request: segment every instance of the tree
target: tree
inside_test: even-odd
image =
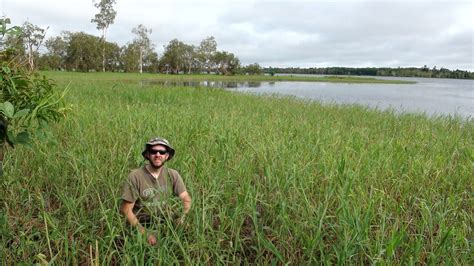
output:
[[[152,30],[153,29],[147,29],[144,25],[140,24],[137,27],[132,29],[132,33],[133,33],[137,36],[134,40],[139,49],[139,70],[141,74],[143,71],[143,60],[147,55],[148,53],[152,52],[153,44],[152,46],[151,41],[149,35],[151,34]]]
[[[122,69],[126,72],[132,72],[139,71],[139,67],[137,63],[140,59],[139,48],[137,44],[138,43],[133,42],[129,43],[121,48],[121,55]]]
[[[66,64],[67,69],[70,70],[87,72],[92,70],[96,71],[101,68],[101,64],[100,60],[101,56],[100,47],[101,41],[98,37],[82,32],[76,33],[66,33],[67,36],[66,39],[68,43],[67,49]]]
[[[202,68],[208,73],[210,73],[213,67],[212,63],[213,61],[214,53],[215,55],[217,47],[217,43],[214,38],[215,37],[211,36],[201,41],[201,42],[198,48],[198,59],[200,63]]]
[[[183,59],[182,63],[183,63],[182,67],[185,72],[189,74],[193,71],[193,68],[196,69],[196,65],[195,63],[197,62],[196,57],[196,47],[192,45],[184,44],[184,45],[181,50]]]
[[[150,73],[157,73],[159,70],[159,60],[158,55],[156,52],[152,51],[150,51],[144,59],[144,71]]]
[[[250,64],[243,69],[244,73],[251,75],[258,75],[262,74],[263,71],[261,67],[258,63],[253,63],[255,64]]]
[[[214,56],[213,59],[214,63],[216,66],[216,72],[217,72],[223,75],[234,74],[235,74],[240,67],[240,61],[233,53],[229,53],[225,51],[217,51]]]
[[[227,69],[227,60],[228,56],[227,52],[223,51],[218,51],[214,54],[213,61],[216,67],[216,72],[223,75],[226,73]]]
[[[119,71],[121,66],[121,50],[119,46],[115,43],[111,42],[105,42],[106,52],[106,62],[105,60],[106,68],[110,71]]]
[[[91,18],[91,22],[96,23],[96,28],[102,31],[102,38],[101,36],[102,44],[102,71],[105,72],[106,62],[106,32],[109,26],[113,23],[117,13],[113,8],[113,5],[116,4],[116,0],[101,0],[93,5],[99,9],[99,14],[98,12],[92,20]]]
[[[67,51],[68,44],[64,38],[65,37],[57,36],[56,37],[52,37],[45,41],[45,45],[48,51],[46,55],[42,56],[43,64],[42,70],[46,66],[50,69],[65,69],[65,62]]]
[[[237,74],[240,71],[241,65],[240,61],[238,57],[235,57],[233,53],[231,53],[229,58],[228,59],[228,66],[227,70],[228,74],[233,75]]]
[[[31,71],[35,68],[35,59],[37,52],[43,41],[45,37],[46,31],[48,29],[43,29],[27,21],[22,25],[22,32],[21,37],[25,46],[28,58],[28,63]]]
[[[194,47],[186,44],[182,42],[177,39],[172,39],[168,45],[164,47],[165,51],[160,61],[161,68],[166,68],[166,70],[170,69],[173,73],[177,74],[181,71],[190,72],[192,66],[194,51]]]

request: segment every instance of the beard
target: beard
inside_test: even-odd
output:
[[[153,160],[149,159],[150,166],[154,168],[155,169],[159,169],[165,165],[166,160]]]

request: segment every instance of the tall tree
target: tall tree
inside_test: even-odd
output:
[[[102,31],[102,71],[105,72],[106,60],[106,32],[109,26],[113,23],[117,13],[113,8],[113,5],[116,4],[116,0],[101,0],[98,2],[94,3],[94,6],[99,9],[99,14],[98,12],[92,20],[91,18],[91,22],[96,23],[96,28]]]
[[[194,47],[186,44],[182,42],[177,39],[172,39],[168,45],[164,47],[165,50],[160,62],[161,68],[166,67],[166,70],[171,69],[172,72],[176,74],[183,70],[184,71],[190,72],[191,68],[194,51]]]
[[[121,60],[121,49],[116,43],[112,42],[106,42],[106,68],[109,71],[115,72],[120,70]]]
[[[229,53],[225,51],[217,51],[214,56],[213,60],[216,67],[216,72],[221,73],[219,74],[226,75],[230,74],[232,75],[236,73],[236,72],[240,66],[240,61],[233,53]]]
[[[48,29],[44,29],[27,21],[22,25],[22,32],[21,37],[25,46],[27,55],[29,68],[32,70],[35,68],[35,59],[37,52],[43,41],[45,37],[46,31]]]
[[[136,36],[137,37],[133,40],[137,45],[139,49],[139,69],[141,74],[143,71],[143,62],[144,58],[148,55],[148,53],[152,52],[153,45],[152,44],[149,36],[152,32],[152,29],[147,29],[144,25],[140,24],[137,27],[132,29],[132,34],[133,32]]]
[[[261,66],[257,63],[253,63],[255,64],[250,64],[244,67],[243,70],[246,74],[253,75],[258,75],[262,74],[263,70]]]
[[[57,37],[52,37],[47,40],[46,39],[45,45],[48,51],[48,53],[42,57],[46,57],[43,59],[47,59],[48,68],[51,69],[56,69],[56,70],[65,68],[64,62],[65,62],[67,50],[68,43],[66,42],[62,36],[55,36]]]
[[[146,72],[151,73],[155,73],[159,71],[159,60],[158,55],[154,50],[150,51],[144,59],[144,66],[143,70]]]
[[[81,71],[86,72],[91,71],[95,71],[99,70],[101,66],[100,57],[100,38],[83,32],[78,32],[74,33],[67,33],[67,39],[68,45],[67,49],[66,66],[68,70]]]
[[[213,62],[213,58],[216,52],[217,47],[217,43],[214,37],[212,36],[211,36],[201,41],[200,45],[198,48],[198,60],[200,61],[202,68],[208,72],[208,73],[212,70],[213,66],[212,64]]]
[[[135,72],[138,70],[138,66],[137,62],[139,61],[139,49],[138,45],[134,42],[130,43],[128,43],[122,47],[121,48],[121,55],[122,69],[127,72]]]

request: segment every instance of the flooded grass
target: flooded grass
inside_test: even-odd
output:
[[[54,74],[60,85],[71,84],[68,100],[74,107],[67,120],[51,128],[55,139],[9,151],[5,164],[5,175],[2,180],[0,228],[1,234],[0,256],[5,265],[18,263],[91,264],[245,264],[416,264],[473,264],[472,245],[474,123],[455,117],[428,118],[422,115],[381,112],[358,106],[325,105],[288,98],[260,97],[207,88],[146,86],[122,81],[130,78],[103,79],[77,74]],[[185,226],[162,225],[157,246],[151,247],[138,235],[130,234],[118,212],[121,185],[130,170],[142,162],[140,151],[145,140],[156,135],[166,136],[176,147],[177,153],[170,165],[180,171],[193,199],[193,206]]]

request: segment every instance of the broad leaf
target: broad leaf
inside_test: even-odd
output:
[[[20,118],[25,116],[29,113],[29,109],[23,109],[19,111],[14,114],[13,118]]]
[[[16,145],[16,139],[12,132],[10,131],[7,132],[7,137],[8,141],[12,144],[12,147],[15,143]]]
[[[6,101],[5,103],[4,101],[4,105],[3,107],[5,108],[3,108],[5,116],[9,117],[7,118],[12,118],[14,114],[14,107],[10,102]]]
[[[16,142],[21,144],[25,144],[29,142],[30,138],[30,134],[29,133],[25,131],[26,132],[23,132],[19,133],[16,137]]]

